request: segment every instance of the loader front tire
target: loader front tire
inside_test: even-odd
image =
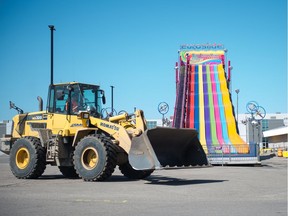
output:
[[[124,163],[126,164],[119,165],[119,169],[124,176],[131,179],[144,179],[148,177],[153,173],[154,169],[148,170],[136,170],[131,166],[129,162]]]
[[[76,146],[73,158],[74,166],[76,171],[80,177],[87,181],[103,181],[110,177],[114,171],[117,161],[117,155],[115,149],[113,146],[114,144],[108,139],[105,136],[97,134],[98,135],[89,135],[83,138]]]
[[[22,179],[34,179],[40,177],[46,169],[46,153],[45,148],[41,147],[40,139],[33,137],[25,137],[17,140],[15,142],[12,146],[10,154],[10,168],[15,177]]]

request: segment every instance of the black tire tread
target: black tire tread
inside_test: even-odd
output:
[[[28,136],[30,137],[24,137],[24,139],[27,139],[32,145],[32,146],[35,150],[35,155],[36,159],[34,165],[33,163],[33,168],[29,174],[25,176],[22,177],[17,174],[10,166],[10,168],[14,176],[20,179],[35,179],[41,176],[44,172],[46,168],[46,150],[42,146],[39,138]],[[11,154],[10,158],[10,162],[15,159],[14,155],[12,156]],[[16,143],[19,139],[14,142]]]
[[[79,143],[76,147],[75,150],[77,150],[77,146],[80,144],[81,146],[81,141],[86,138],[89,137],[93,137],[99,140],[103,145],[105,149],[106,153],[106,157],[105,166],[101,173],[97,176],[94,178],[90,179],[85,178],[76,170],[77,174],[81,177],[82,177],[84,181],[103,181],[107,179],[111,176],[115,169],[117,161],[117,153],[113,145],[114,145],[110,139],[103,135],[97,134],[94,134],[86,136],[85,137],[81,139]],[[74,165],[75,163],[75,154],[74,156]]]

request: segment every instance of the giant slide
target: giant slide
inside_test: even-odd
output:
[[[205,151],[210,152],[217,151],[217,149],[222,149],[224,153],[248,153],[249,149],[248,145],[242,140],[237,131],[237,126],[234,114],[234,111],[229,90],[228,83],[224,69],[224,50],[216,51],[187,51],[180,53],[180,61],[176,76],[177,76],[176,99],[173,123],[173,127],[184,128],[195,128],[199,133],[199,139]]]

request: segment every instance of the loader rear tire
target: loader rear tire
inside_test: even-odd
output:
[[[129,162],[124,163],[126,164],[119,165],[119,169],[124,176],[131,179],[144,179],[148,177],[153,173],[154,169],[150,170],[136,170],[131,166]]]
[[[40,177],[44,172],[46,168],[46,149],[41,146],[40,139],[33,137],[25,137],[17,140],[15,142],[12,146],[10,154],[10,168],[15,177],[22,179],[34,179]]]
[[[114,144],[108,139],[105,136],[97,134],[98,135],[89,135],[80,140],[75,149],[73,158],[74,166],[78,175],[86,181],[103,181],[110,177],[114,171],[117,161],[117,155],[114,147],[113,146]]]

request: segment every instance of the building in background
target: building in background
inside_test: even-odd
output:
[[[12,129],[12,121],[0,121],[0,138],[5,137],[6,134],[11,135]],[[0,155],[3,155],[4,153],[3,154],[0,150]]]
[[[6,121],[0,121],[0,138],[4,137],[6,134],[11,135],[12,129],[12,121],[8,121],[8,120]]]
[[[248,119],[252,116],[249,114],[239,114],[239,121],[238,123],[239,133],[242,138],[247,143],[259,143],[261,148],[274,148],[283,147],[288,148],[288,143],[287,139],[288,135],[288,114],[276,113],[274,114],[267,114],[263,120],[259,121],[252,121]],[[281,139],[275,138],[275,136],[280,136],[281,134]],[[272,132],[275,131],[275,133]]]
[[[151,120],[147,120],[147,128],[150,129],[154,128],[158,126],[162,126],[162,120],[160,119],[149,119]]]
[[[279,148],[286,149],[287,151],[288,147],[287,141],[288,135],[288,127],[286,126],[282,126],[284,127],[281,127],[269,130],[263,132],[263,137],[266,141],[267,139],[268,147],[269,148],[277,149]]]

